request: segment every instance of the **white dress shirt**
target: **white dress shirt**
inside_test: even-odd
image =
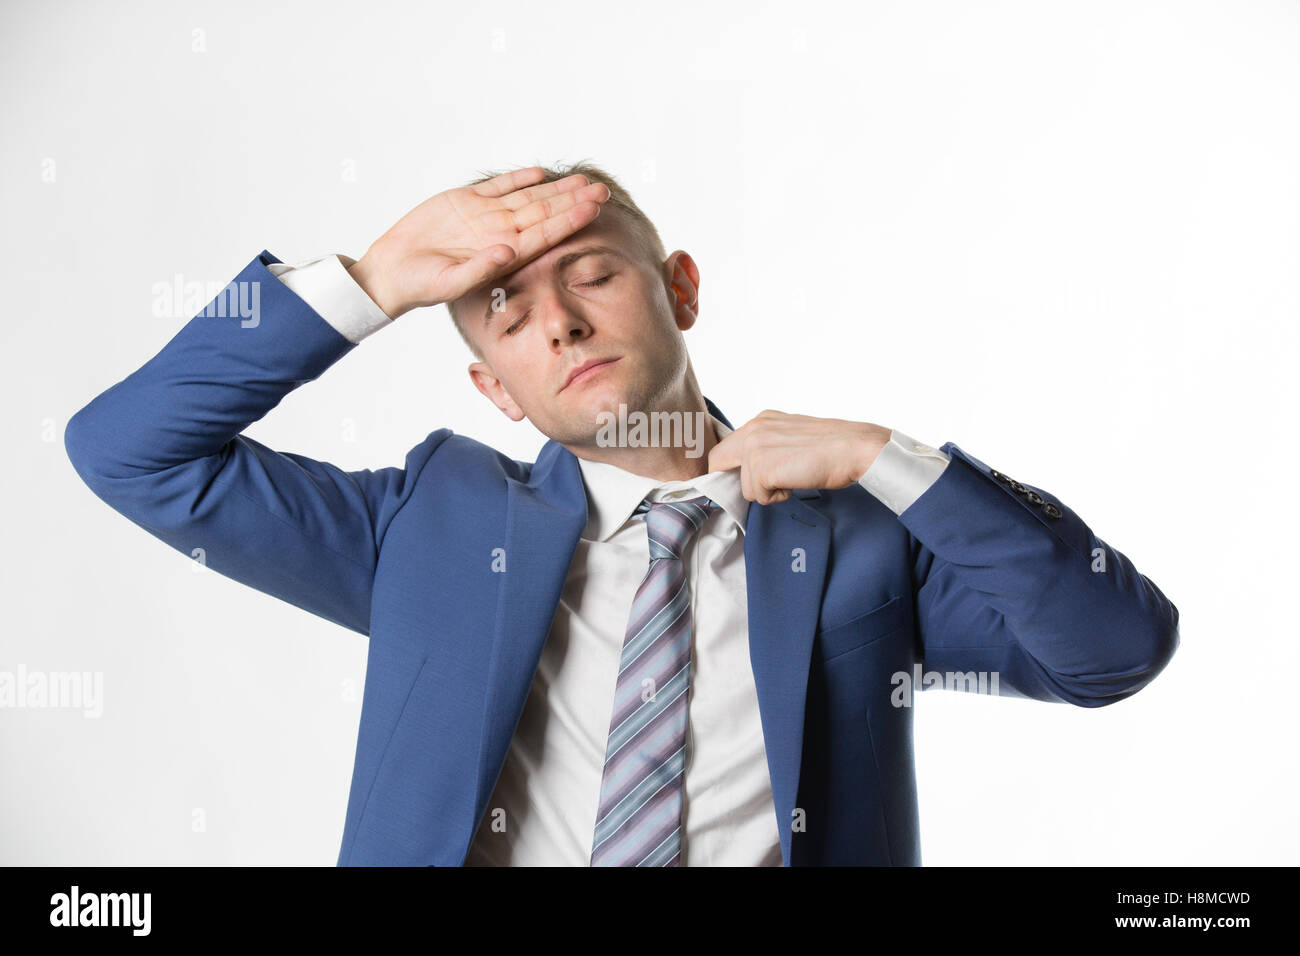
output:
[[[743,539],[749,502],[742,495],[738,470],[715,472],[688,480],[664,482],[607,464],[578,459],[588,499],[588,522],[578,542],[551,628],[500,776],[465,861],[466,865],[589,865],[616,679],[631,602],[650,564],[645,523],[634,511],[641,500],[672,500],[704,494],[718,504],[683,552],[693,617],[686,767],[684,771],[682,865],[781,865],[781,851],[749,648]],[[345,271],[354,259],[332,255],[298,264],[272,264],[269,269],[347,339],[355,343],[392,322]],[[897,515],[913,503],[944,472],[949,456],[896,431],[859,482]],[[719,440],[732,429],[711,416]]]

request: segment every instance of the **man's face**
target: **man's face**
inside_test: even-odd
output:
[[[617,414],[621,402],[630,411],[670,410],[685,399],[688,356],[681,332],[694,323],[698,273],[688,254],[677,251],[663,265],[653,265],[617,216],[606,214],[536,259],[457,300],[456,309],[466,331],[484,357],[469,368],[476,386],[514,421],[527,417],[542,433],[566,446],[594,446],[602,410]],[[680,303],[667,286],[670,280],[682,294]],[[591,362],[601,362],[574,378],[574,372]]]

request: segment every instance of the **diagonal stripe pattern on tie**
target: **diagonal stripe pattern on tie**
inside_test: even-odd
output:
[[[649,568],[633,600],[617,680],[591,858],[591,866],[678,866],[680,861],[682,798],[689,693],[692,622],[690,594],[682,559],[683,549],[717,504],[705,496],[674,502],[642,502],[635,513],[645,515],[649,545]]]

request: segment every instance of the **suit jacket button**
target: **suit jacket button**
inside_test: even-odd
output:
[[[1043,512],[1052,518],[1060,518],[1062,514],[1061,510],[1053,503],[1047,501],[1042,508]]]
[[[1024,485],[1014,480],[1009,482],[1009,487],[1018,494],[1026,494],[1027,490]]]
[[[1035,492],[1033,491],[1026,491],[1026,500],[1032,504],[1036,505],[1040,505],[1044,503],[1044,499]]]
[[[1008,483],[1012,480],[1007,476],[996,470],[990,469],[990,475],[997,480],[1004,483]]]

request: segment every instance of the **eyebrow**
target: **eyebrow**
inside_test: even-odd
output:
[[[558,274],[578,260],[586,256],[599,254],[610,255],[626,260],[626,256],[618,250],[604,245],[589,245],[564,255],[556,260],[552,269],[553,274]],[[515,294],[519,289],[519,283],[513,283],[503,287],[495,287],[489,292],[495,292],[496,288],[501,288],[506,299]],[[485,326],[490,322],[493,314],[492,301],[494,297],[490,295],[488,305],[482,321]]]

